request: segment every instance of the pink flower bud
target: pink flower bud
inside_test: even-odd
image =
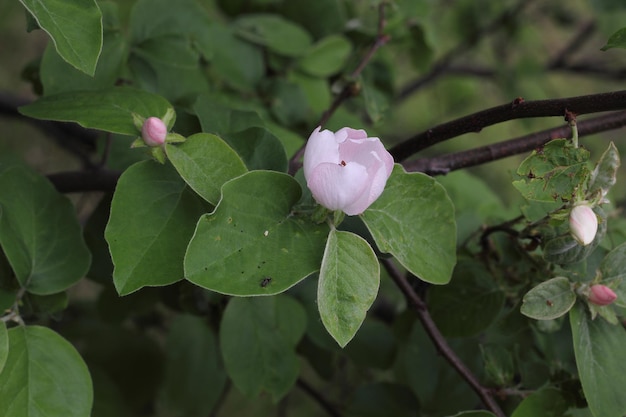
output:
[[[571,211],[569,221],[571,234],[581,245],[585,246],[593,242],[598,228],[598,222],[596,214],[593,211],[590,206],[584,204],[575,206]]]
[[[167,134],[167,128],[163,121],[156,117],[148,117],[145,121],[142,127],[142,137],[147,146],[156,147],[162,145],[165,141]]]
[[[597,305],[602,306],[608,305],[614,302],[617,298],[617,296],[613,290],[606,286],[597,284],[590,287],[590,292],[588,298],[590,302]]]
[[[341,210],[349,215],[359,214],[366,210],[382,193],[393,168],[394,162],[392,156],[384,147],[379,138],[374,137],[369,138],[364,130],[357,130],[345,127],[334,133],[317,127],[312,133],[308,140],[303,161],[305,178],[315,200],[324,207],[333,210]]]

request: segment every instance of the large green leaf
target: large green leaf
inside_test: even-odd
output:
[[[0,231],[0,244],[21,286],[29,292],[42,295],[51,294],[65,290],[79,280],[88,270],[91,258],[82,236],[82,232],[73,207],[69,200],[57,192],[49,182],[40,175],[20,165],[0,165]]]
[[[406,268],[422,280],[435,284],[445,284],[449,282],[456,260],[456,228],[453,205],[444,188],[429,176],[419,173],[406,173],[400,165],[396,165],[382,195],[363,213],[362,217],[380,250],[392,254]]]
[[[374,251],[364,239],[357,235],[349,232],[332,230],[328,238],[321,266],[318,287],[318,305],[320,316],[325,327],[341,347],[345,347],[354,336],[365,318],[367,311],[371,306],[377,295],[380,281],[380,267]]]
[[[198,133],[187,138],[185,142],[176,145],[166,144],[166,152],[170,160],[181,176],[193,190],[210,203],[216,205],[221,197],[221,187],[225,182],[246,172],[246,168],[240,157],[220,138],[214,135],[205,133]]]
[[[305,72],[310,75],[318,77],[327,77],[332,75],[342,69],[348,58],[352,50],[352,46],[349,40],[341,35],[332,35],[320,40],[306,51],[306,55],[301,58],[298,62],[300,68]]]
[[[185,277],[195,284],[220,293],[235,295],[268,295],[283,292],[319,269],[323,254],[328,228],[324,225],[317,225],[291,212],[291,208],[300,199],[301,189],[296,180],[286,174],[270,171],[252,171],[230,181],[222,186],[222,198],[215,211],[200,218],[185,257]]]
[[[296,345],[303,335],[306,327],[306,313],[299,303],[287,296],[278,297],[232,298],[224,312],[220,328],[220,344],[227,372],[239,390],[247,396],[252,397],[259,395],[263,391],[269,392],[275,403],[286,394],[296,381],[299,371],[299,363],[295,350]]]
[[[428,304],[433,319],[443,334],[448,337],[467,337],[472,336],[486,329],[497,317],[500,313],[504,304],[505,295],[496,284],[492,276],[482,263],[471,260],[461,260],[455,267],[452,282],[447,285],[432,287],[428,293]]]
[[[19,108],[20,112],[27,116],[39,119],[76,122],[82,126],[111,132],[137,136],[139,132],[133,122],[133,113],[146,118],[152,116],[162,118],[168,110],[173,111],[172,106],[163,97],[145,91],[127,87],[117,87],[109,89],[62,93],[44,97],[31,104]]]
[[[0,375],[0,415],[16,417],[90,417],[93,398],[92,384],[88,369],[79,354],[69,342],[48,328],[36,326],[19,326],[9,330],[9,354],[4,368]]]
[[[592,320],[582,303],[577,303],[570,312],[570,323],[572,331],[574,349],[579,376],[588,405],[595,417],[620,417],[626,415],[626,397],[623,392],[626,382],[626,330],[620,325],[612,325],[600,317]]]
[[[26,7],[36,20],[39,26],[49,34],[58,52],[68,63],[87,74],[94,75],[96,67],[102,46],[103,30],[101,13],[95,0],[74,0],[70,2],[63,0],[19,0]]]
[[[524,296],[521,308],[521,313],[529,317],[540,320],[551,320],[559,317],[567,313],[572,307],[576,300],[576,295],[568,278],[564,277],[556,277],[539,284],[532,289]]]
[[[153,161],[142,161],[128,168],[120,178],[111,205],[110,219],[105,231],[105,237],[108,242],[114,266],[113,278],[116,288],[122,296],[145,286],[167,285],[183,278],[182,262],[187,244],[192,235],[197,219],[207,210],[201,199],[194,194],[171,166],[159,164]]]
[[[311,37],[309,33],[296,24],[277,15],[267,14],[248,14],[239,18],[235,23],[238,35],[247,40],[265,46],[272,51],[282,55],[293,56],[299,56],[304,54],[307,49],[311,44]]]
[[[189,315],[181,315],[172,322],[166,343],[166,351],[167,359],[161,392],[158,398],[160,407],[168,411],[164,414],[180,417],[208,416],[219,399],[226,383],[226,376],[221,361],[217,341],[215,336],[208,325],[200,318]]]

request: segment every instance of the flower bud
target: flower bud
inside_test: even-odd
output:
[[[605,306],[610,304],[614,302],[617,298],[617,296],[613,290],[608,287],[604,285],[597,284],[591,286],[588,298],[591,303],[601,306]]]
[[[583,204],[574,207],[571,212],[569,217],[570,229],[572,236],[583,246],[589,245],[594,240],[598,227],[598,222],[596,214],[593,211],[590,206]]]
[[[363,130],[357,130],[345,127],[334,133],[328,130],[322,130],[319,126],[312,133],[308,140],[303,161],[304,175],[313,196],[318,203],[331,210],[340,210],[349,215],[361,214],[380,196],[393,169],[394,162],[392,156],[384,147],[379,138],[373,137],[367,137],[367,133]]]
[[[144,121],[142,128],[142,137],[147,146],[156,147],[162,145],[165,141],[167,134],[167,128],[163,121],[156,117],[149,117]]]

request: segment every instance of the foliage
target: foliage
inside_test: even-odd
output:
[[[54,137],[83,163],[84,168],[51,175],[31,161],[29,152],[2,154],[0,166],[0,417],[284,415],[310,416],[321,411],[332,416],[573,416],[616,417],[625,416],[626,229],[620,200],[620,141],[581,146],[581,137],[626,125],[624,91],[550,100],[516,100],[485,110],[484,93],[456,80],[409,100],[419,90],[450,74],[487,77],[508,97],[534,93],[544,74],[536,57],[546,51],[526,53],[529,13],[568,28],[575,17],[568,5],[539,5],[529,12],[525,1],[485,2],[458,0],[450,7],[426,1],[272,0],[97,1],[21,0],[31,31],[43,30],[50,41],[28,74],[36,98],[10,114]],[[315,203],[300,167],[306,136],[321,126],[366,128],[385,143],[397,159],[382,195],[360,215],[332,212]],[[446,144],[411,160],[405,149],[422,149],[502,121],[543,116],[564,116],[567,123],[541,133],[531,121],[525,127],[534,133],[510,140],[461,151]],[[620,77],[620,72],[604,65],[585,67],[570,60],[578,44],[573,41],[543,69]],[[581,203],[592,208],[599,226],[592,242],[579,243],[570,232],[570,211]],[[495,166],[503,172],[452,171],[523,153],[517,168]],[[146,144],[141,126],[149,117],[168,129],[163,144]],[[603,35],[605,53],[617,58],[625,46],[626,29]],[[589,301],[590,287],[601,283],[617,294],[614,304],[599,306]],[[494,68],[454,67],[453,62],[471,51]],[[623,7],[607,0],[582,10],[604,18]],[[581,87],[569,81],[557,84],[565,96]],[[441,125],[441,114],[467,116]],[[582,114],[608,111],[611,115],[585,119]],[[425,132],[414,136],[416,113]],[[589,29],[585,26],[574,40],[581,44]],[[480,41],[494,34],[489,52]],[[104,191],[85,206],[85,196]],[[601,88],[590,81],[583,89]]]

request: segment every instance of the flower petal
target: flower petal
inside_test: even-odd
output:
[[[358,214],[351,211],[349,212],[345,210],[346,206],[351,205],[362,195],[367,188],[369,181],[366,168],[360,164],[352,163],[348,163],[344,166],[339,164],[329,163],[323,163],[314,168],[307,178],[307,184],[317,202],[327,208],[333,210],[342,210],[349,215]]]
[[[311,134],[307,142],[303,160],[303,166],[305,178],[309,179],[309,176],[317,165],[327,162],[335,164],[339,164],[341,161],[339,155],[339,145],[336,140],[334,135],[331,131],[327,130],[320,131],[322,127],[317,127]]]
[[[365,130],[361,129],[353,129],[348,127],[344,127],[336,132],[335,136],[338,143],[343,143],[347,139],[363,139],[367,138],[367,134]]]

